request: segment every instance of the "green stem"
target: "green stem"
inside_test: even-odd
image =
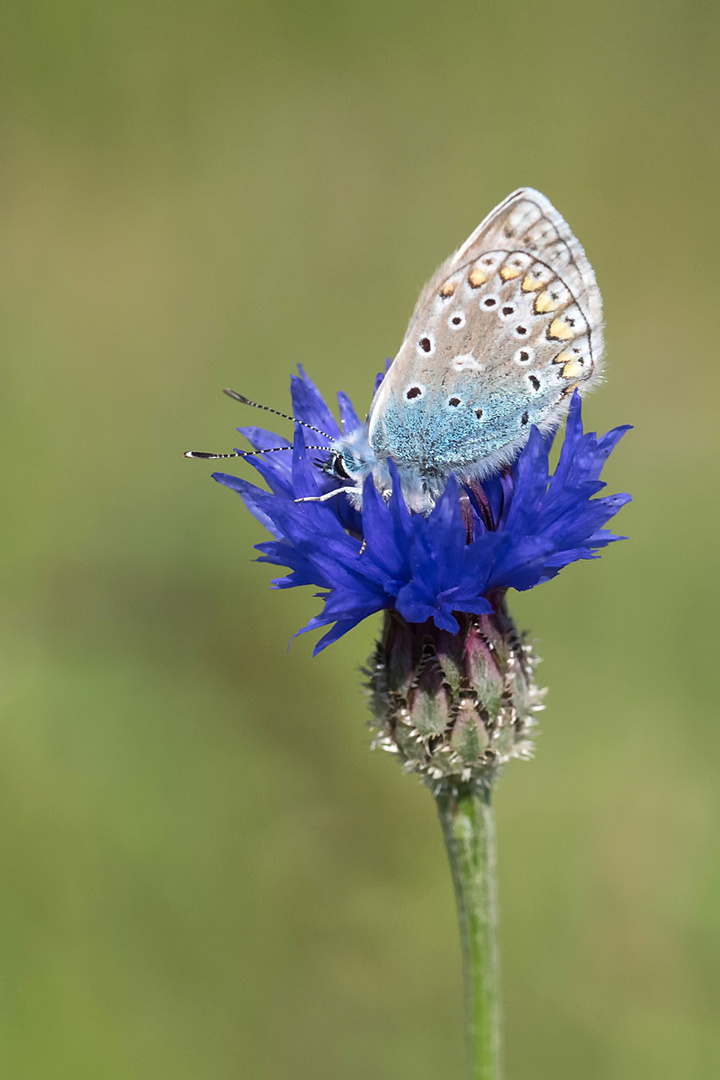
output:
[[[452,793],[442,792],[436,797],[451,868],[457,902],[462,950],[468,1049],[471,1080],[501,1080],[500,1049],[499,956],[497,938],[496,862],[494,821],[490,789],[477,790],[469,788]]]

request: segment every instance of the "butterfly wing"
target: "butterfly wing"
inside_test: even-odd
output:
[[[567,223],[543,195],[528,188],[516,191],[490,213],[457,252],[443,264],[421,294],[402,345],[372,404],[368,436],[378,457],[392,457],[399,465],[418,469],[426,475],[446,476],[451,470],[480,477],[513,457],[526,441],[532,424],[546,430],[560,423],[570,392],[576,387],[583,393],[598,380],[602,356],[602,303],[592,267]]]

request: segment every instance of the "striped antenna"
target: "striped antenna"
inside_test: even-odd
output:
[[[235,451],[231,453],[218,453],[191,451],[185,452],[183,456],[187,458],[196,459],[214,460],[218,459],[257,456],[273,452],[293,450],[294,446],[284,446],[280,447],[271,447],[264,449],[252,451]],[[324,446],[309,446],[305,449],[312,450],[327,450],[328,448]]]
[[[330,442],[334,441],[333,437],[320,429],[306,422],[299,420],[292,416],[270,407],[258,403],[230,389],[226,388],[224,392],[226,395],[239,402],[271,413],[289,421],[300,425],[326,438]]]

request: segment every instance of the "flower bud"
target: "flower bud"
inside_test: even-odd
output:
[[[537,661],[527,640],[520,636],[502,600],[491,615],[458,614],[459,634],[438,630],[432,619],[420,625],[406,623],[396,611],[386,611],[382,637],[377,645],[368,670],[371,705],[377,735],[372,745],[400,755],[406,770],[418,773],[435,788],[446,782],[488,784],[499,767],[512,758],[532,756],[530,733],[536,722],[533,714],[542,709],[543,691],[537,689],[532,674]]]

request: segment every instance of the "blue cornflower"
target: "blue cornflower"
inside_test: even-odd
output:
[[[257,546],[262,561],[288,568],[290,572],[272,583],[277,589],[308,584],[320,587],[325,608],[309,622],[305,631],[334,624],[314,648],[317,653],[367,617],[381,610],[398,613],[406,625],[432,622],[437,629],[455,636],[468,627],[464,615],[483,617],[499,610],[506,589],[526,590],[555,576],[563,567],[577,560],[597,557],[597,551],[619,537],[603,527],[631,497],[625,493],[594,498],[605,485],[599,478],[605,461],[628,427],[618,427],[600,437],[583,432],[580,394],[573,393],[559,460],[551,476],[548,459],[552,440],[535,429],[512,467],[466,491],[452,477],[429,515],[412,514],[405,503],[396,471],[391,462],[392,494],[386,502],[369,477],[364,484],[361,510],[357,510],[344,492],[324,502],[295,501],[327,492],[341,483],[319,469],[308,452],[302,427],[296,426],[293,444],[257,426],[239,428],[256,451],[285,446],[288,451],[247,457],[268,484],[269,491],[230,475],[215,472],[214,479],[238,492],[250,510],[275,538]],[[333,440],[341,436],[341,429],[315,385],[302,371],[291,379],[295,418],[327,433]],[[337,396],[345,434],[362,424],[346,394]]]

